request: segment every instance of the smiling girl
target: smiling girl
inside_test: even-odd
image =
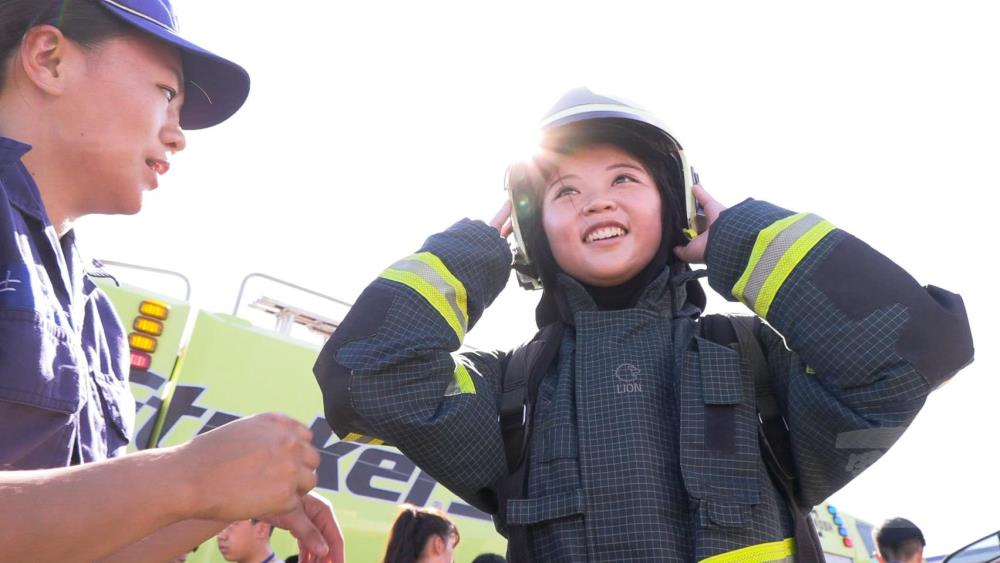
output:
[[[366,290],[321,353],[315,369],[331,425],[342,438],[387,440],[466,501],[493,515],[500,531],[508,536],[511,561],[819,561],[823,555],[796,541],[809,509],[848,482],[885,451],[911,422],[930,392],[973,358],[965,309],[959,296],[933,286],[921,287],[899,267],[857,239],[813,214],[798,214],[752,198],[728,209],[696,185],[692,192],[705,209],[707,230],[686,242],[688,174],[679,143],[649,115],[618,100],[577,89],[562,99],[543,122],[541,156],[509,167],[508,184],[512,199],[490,223],[465,220],[429,238],[418,252],[390,266]],[[455,354],[465,335],[505,286],[512,263],[505,237],[517,226],[520,271],[544,290],[535,315],[541,336],[520,351]],[[767,464],[757,436],[766,403],[775,403],[790,450],[796,485],[787,495]],[[707,263],[708,284],[727,299],[741,301],[768,324],[755,324],[746,345],[724,317],[701,315],[706,299],[690,263]],[[739,350],[760,349],[761,380]],[[535,400],[526,381],[541,372]],[[523,441],[510,440],[511,430],[528,435]]]

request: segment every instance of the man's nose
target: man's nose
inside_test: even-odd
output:
[[[179,111],[173,111],[160,132],[160,141],[173,153],[181,151],[186,147],[186,138],[184,133],[179,124]]]

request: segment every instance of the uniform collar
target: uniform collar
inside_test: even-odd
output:
[[[49,220],[44,208],[38,188],[30,174],[20,160],[32,147],[27,144],[5,137],[0,137],[0,181],[2,181],[9,200],[22,211],[48,225]]]
[[[32,147],[31,146],[9,138],[0,136],[0,168],[11,163],[19,161]]]

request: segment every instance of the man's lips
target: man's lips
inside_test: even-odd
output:
[[[146,159],[146,163],[149,168],[153,170],[156,174],[161,175],[165,174],[169,171],[170,165],[166,160],[160,159],[154,159]]]

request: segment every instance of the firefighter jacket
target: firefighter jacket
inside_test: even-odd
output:
[[[771,561],[787,559],[795,552],[788,511],[766,470],[759,451],[753,383],[735,350],[699,337],[698,308],[686,297],[685,286],[666,272],[650,283],[635,308],[599,311],[581,285],[563,275],[559,285],[569,312],[557,359],[538,389],[528,456],[527,497],[508,501],[507,523],[526,527],[530,554],[539,561]],[[760,337],[776,396],[788,426],[802,503],[818,504],[875,461],[904,431],[933,389],[972,360],[972,341],[961,297],[933,286],[921,287],[905,271],[857,239],[813,214],[796,214],[762,201],[748,200],[724,212],[711,229],[707,258],[709,285],[725,297],[742,301],[767,323]],[[465,335],[506,284],[510,268],[510,249],[495,229],[481,222],[465,220],[428,239],[420,251],[390,266],[365,290],[321,353],[314,372],[323,391],[327,420],[342,439],[386,440],[460,497],[489,513],[497,510],[493,486],[507,471],[498,414],[499,381],[509,353],[456,353]]]

